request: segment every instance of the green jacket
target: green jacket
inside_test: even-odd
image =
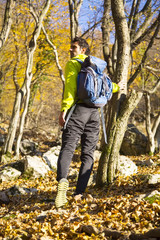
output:
[[[81,64],[76,60],[77,58],[83,61],[84,61],[87,56],[88,55],[80,54],[68,61],[65,68],[65,85],[63,97],[61,108],[61,112],[62,111],[66,112],[74,103],[77,99],[76,94],[77,96],[77,77],[79,72],[81,68]],[[113,84],[113,93],[118,91],[119,90],[119,86],[115,83],[111,83]]]

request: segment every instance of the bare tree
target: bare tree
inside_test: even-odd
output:
[[[43,24],[42,25],[42,29],[44,34],[46,38],[47,43],[48,43],[53,50],[55,57],[56,65],[59,72],[59,74],[63,84],[64,86],[64,81],[65,81],[62,69],[62,67],[60,66],[58,54],[56,46],[53,44],[49,38],[49,35],[47,33],[45,28]],[[35,19],[35,20],[38,24],[38,15],[33,7],[32,5],[30,9],[30,10]]]
[[[4,148],[4,153],[11,152],[12,152],[13,143],[15,138],[16,131],[17,129],[19,119],[20,121],[19,126],[18,135],[16,143],[16,155],[19,155],[19,147],[23,132],[24,124],[29,102],[30,94],[30,88],[32,77],[33,58],[35,50],[36,50],[37,40],[39,36],[42,27],[42,23],[45,16],[49,8],[50,4],[50,0],[46,0],[46,1],[42,10],[35,25],[35,28],[32,34],[31,41],[30,39],[27,55],[27,63],[24,82],[22,86],[18,91],[16,95],[15,102],[8,132]],[[22,102],[22,98],[23,100],[25,95],[24,109],[20,119],[20,107]]]
[[[143,95],[143,91],[139,91],[129,88],[140,72],[147,58],[148,51],[152,47],[159,30],[160,20],[160,15],[156,14],[156,10],[160,7],[155,5],[151,11],[151,1],[147,0],[141,10],[139,11],[141,0],[134,0],[132,6],[128,22],[127,22],[123,0],[104,0],[104,17],[102,26],[104,49],[104,56],[108,64],[108,70],[114,82],[119,83],[123,83],[119,93],[115,94],[110,104],[111,108],[109,119],[108,144],[103,146],[103,151],[99,163],[97,177],[97,186],[102,186],[107,183],[111,183],[115,177],[119,155],[121,145],[127,125],[128,120],[130,115],[141,99]],[[148,44],[140,63],[134,71],[132,75],[129,78],[129,74],[131,59],[131,54],[135,47],[137,47],[141,42],[145,40],[148,35],[151,36]],[[112,49],[112,53],[109,49],[107,42],[109,38],[108,26],[108,22],[110,18],[110,14],[109,10],[110,4],[116,31],[115,38],[115,42]],[[142,17],[143,18],[142,25],[138,20]],[[155,20],[152,20],[155,13]]]
[[[144,95],[146,106],[146,130],[148,138],[148,150],[151,155],[153,155],[155,151],[156,147],[155,142],[155,136],[160,123],[160,111],[158,111],[157,115],[154,120],[152,125],[151,118],[151,98],[150,100],[151,94],[152,94],[157,90],[160,85],[160,79],[159,77],[153,89],[149,91],[145,91]]]

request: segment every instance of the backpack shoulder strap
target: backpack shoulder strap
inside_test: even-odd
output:
[[[104,116],[103,109],[103,107],[101,107],[101,117],[103,130],[104,138],[106,145],[107,143],[107,138],[106,129]]]
[[[63,129],[64,130],[65,130],[68,122],[76,106],[77,100],[75,103],[69,110],[66,117],[65,122]]]
[[[81,65],[83,62],[83,61],[77,58],[75,59],[73,59],[79,62]]]

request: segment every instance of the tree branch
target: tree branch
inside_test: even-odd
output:
[[[102,21],[102,32],[103,48],[103,52],[104,58],[107,63],[107,66],[108,72],[111,78],[112,78],[113,74],[113,70],[112,59],[110,48],[110,29],[109,25],[110,21],[111,17],[110,19],[111,2],[110,0],[106,0],[104,3],[104,11]]]
[[[138,66],[135,72],[129,80],[128,83],[128,85],[130,85],[138,75],[139,74],[144,63],[147,57],[147,54],[150,48],[153,46],[154,40],[158,34],[159,33],[160,21],[160,12],[158,18],[159,20],[157,26],[153,35],[144,54],[140,64]]]
[[[134,5],[132,11],[133,15],[132,20],[132,24],[130,24],[131,28],[130,27],[131,31],[130,37],[132,40],[132,35],[133,37],[135,33],[137,28],[138,20],[138,13],[141,0],[137,0],[137,3],[135,0]]]
[[[132,46],[136,46],[146,38],[153,30],[156,26],[158,21],[159,21],[158,16],[157,18],[151,25],[151,23],[153,20],[153,16],[156,11],[156,8],[152,13],[148,14],[143,23],[138,29],[136,33],[135,31],[134,33],[131,40],[132,44]]]
[[[151,94],[152,94],[157,90],[160,85],[160,78],[159,78],[156,83],[154,87],[153,86],[152,90],[145,90],[145,92],[147,92]]]
[[[133,21],[134,16],[134,12],[136,4],[136,0],[133,0],[133,1],[130,13],[129,17],[128,26],[129,30],[130,29]]]
[[[87,29],[81,36],[81,37],[85,36],[88,32],[94,28],[103,21],[101,20],[103,19],[100,20]]]
[[[53,48],[53,51],[55,56],[57,68],[58,68],[61,80],[62,80],[63,86],[64,87],[65,78],[64,77],[63,71],[59,63],[59,61],[57,49],[55,45],[51,42],[47,33],[42,23],[42,29],[44,34],[46,38],[47,43]],[[37,23],[38,21],[38,17],[32,5],[30,8],[30,11],[34,18]]]

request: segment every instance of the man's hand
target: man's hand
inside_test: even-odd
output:
[[[65,123],[65,117],[66,113],[65,112],[61,112],[59,116],[59,122],[60,126],[62,126],[63,127]]]

